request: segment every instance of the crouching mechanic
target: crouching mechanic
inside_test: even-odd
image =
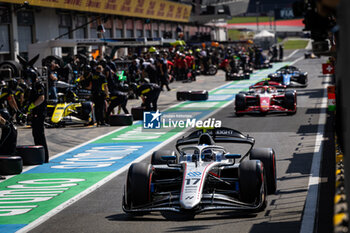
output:
[[[157,111],[157,103],[161,90],[161,89],[157,84],[151,83],[143,83],[137,87],[136,94],[141,97],[143,103],[142,106],[144,106],[146,111]],[[151,106],[152,104],[152,108]]]
[[[118,106],[118,114],[120,114],[122,108],[125,114],[129,114],[129,112],[126,107],[128,99],[127,93],[125,93],[118,91],[112,91],[114,92],[110,93],[109,105],[107,110],[106,117],[107,122],[109,121],[109,117],[114,108]]]

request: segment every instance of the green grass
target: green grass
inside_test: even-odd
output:
[[[237,30],[229,29],[228,32],[228,37],[232,40],[239,40],[240,38],[240,32]]]
[[[285,50],[289,50],[302,49],[306,47],[308,43],[308,41],[304,40],[290,40],[286,41],[283,45]]]
[[[256,21],[256,17],[235,17],[233,18],[229,20],[228,19],[228,24],[235,23],[255,23]],[[262,17],[258,17],[260,23],[261,22],[269,22],[269,18],[268,16],[264,16]],[[273,21],[273,17],[271,17],[272,22]]]

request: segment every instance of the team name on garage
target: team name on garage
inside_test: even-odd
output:
[[[173,120],[169,118],[170,119],[162,119],[162,126],[165,128],[169,128],[174,127],[174,128],[178,127],[183,128],[193,127],[191,128],[198,127],[211,127],[220,128],[222,124],[223,123],[219,120],[215,120],[215,118],[208,118],[208,119],[204,121],[195,119],[179,120]]]

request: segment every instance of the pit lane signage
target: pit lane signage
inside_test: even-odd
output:
[[[184,4],[162,0],[28,0],[29,5],[36,6],[55,8],[84,11],[88,12],[127,16],[136,17],[156,19],[166,20],[180,22],[188,22],[191,12],[192,6]],[[24,0],[0,0],[0,2],[6,2],[10,3],[23,4]]]
[[[40,218],[46,215],[51,215],[55,209],[60,208],[82,192],[93,187],[98,183],[119,171],[122,168],[183,130],[168,129],[163,131],[149,132],[142,131],[144,124],[140,121],[136,124],[121,129],[67,151],[53,159],[49,163],[37,166],[29,170],[0,182],[0,226],[1,232],[7,233],[19,231],[25,232]],[[195,104],[190,101],[181,103],[163,112],[161,112],[184,118],[191,112],[194,119],[204,119],[211,113],[233,100],[224,98],[220,100],[210,100]],[[272,69],[266,70],[252,75],[251,80],[234,81],[208,93],[214,96],[220,96],[220,90],[225,90],[233,84],[245,84],[250,85],[262,79],[268,74],[289,63],[279,63]],[[192,184],[201,176],[203,171],[191,170],[186,178],[192,182],[185,187],[188,192],[193,188],[198,189],[197,184]],[[186,192],[187,204],[193,204],[198,196],[190,197]],[[227,134],[232,132],[222,132]]]

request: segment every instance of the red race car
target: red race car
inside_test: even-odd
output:
[[[235,102],[235,110],[237,117],[247,113],[257,113],[266,114],[269,112],[283,112],[289,115],[295,114],[297,110],[297,94],[295,90],[290,90],[278,89],[274,86],[260,85],[255,86],[257,87],[253,87],[247,92],[241,92],[236,95]]]
[[[278,89],[283,88],[281,89],[286,89],[287,87],[288,86],[281,83],[273,81],[261,81],[249,87],[250,89],[259,87],[266,86],[276,87]]]

